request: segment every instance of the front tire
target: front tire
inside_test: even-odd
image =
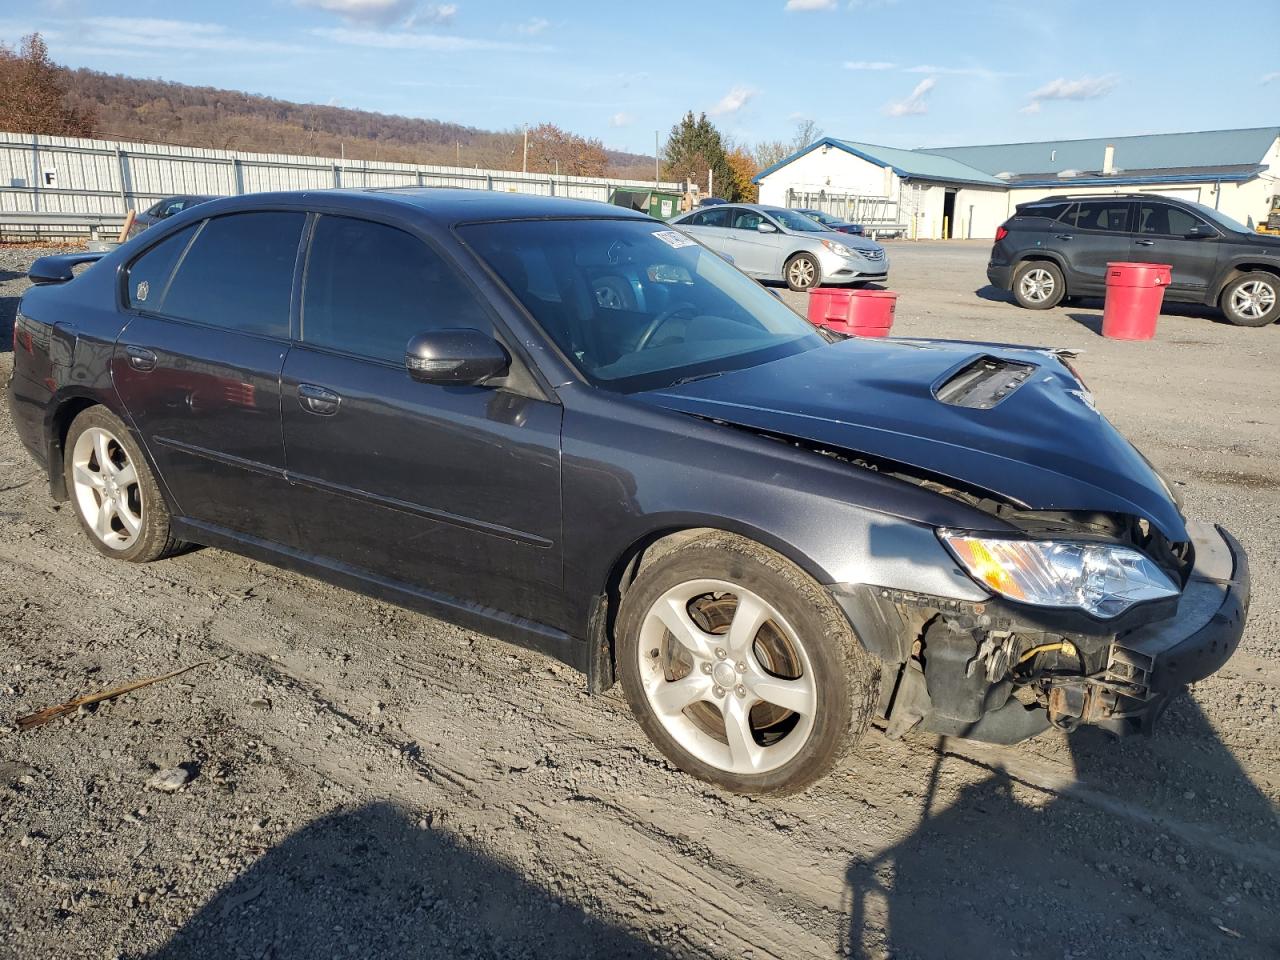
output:
[[[1055,264],[1049,261],[1025,261],[1016,268],[1013,279],[1012,291],[1017,302],[1024,308],[1038,310],[1049,309],[1059,304],[1066,295],[1066,285],[1061,269]]]
[[[710,533],[674,547],[644,567],[626,593],[619,613],[616,658],[625,695],[642,729],[671,762],[692,775],[730,791],[749,794],[786,794],[800,791],[829,772],[857,743],[872,716],[879,694],[879,664],[862,649],[847,620],[827,591],[787,559],[756,543],[728,533]]]
[[[1220,305],[1227,320],[1234,325],[1249,327],[1263,327],[1275,322],[1280,316],[1280,277],[1267,272],[1255,271],[1236,278],[1224,288],[1220,298]]]
[[[85,409],[72,421],[65,440],[64,478],[74,511],[89,541],[105,556],[131,562],[149,562],[176,552],[181,544],[171,536],[169,511],[149,466],[122,421],[102,406]]]
[[[796,292],[804,292],[816,287],[820,284],[822,276],[821,267],[816,258],[810,254],[804,253],[799,253],[792,256],[785,264],[783,273],[784,279],[789,289]]]

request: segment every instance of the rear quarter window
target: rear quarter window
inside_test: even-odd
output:
[[[142,310],[157,310],[164,296],[166,285],[175,267],[196,231],[196,226],[191,226],[168,237],[146,250],[131,263],[127,271],[126,288],[126,301],[129,307]]]

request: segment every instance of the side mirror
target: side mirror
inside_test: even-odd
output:
[[[1217,231],[1205,224],[1198,224],[1191,227],[1183,236],[1188,239],[1209,239],[1218,237]]]
[[[762,220],[760,223],[758,223],[756,228],[759,233],[765,233],[765,234],[778,232],[777,227],[770,222]]]
[[[490,336],[478,330],[467,328],[436,330],[420,334],[412,338],[406,347],[405,366],[411,378],[423,383],[461,385],[482,383],[506,371],[510,364],[510,359],[505,349]]]

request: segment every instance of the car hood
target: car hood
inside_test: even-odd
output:
[[[820,232],[790,232],[791,236],[819,241],[826,240],[837,243],[856,251],[879,251],[883,249],[881,244],[861,236],[832,230]]]
[[[1041,349],[946,341],[876,340],[855,338],[761,365],[637,395],[641,399],[667,409],[894,462],[991,492],[1031,509],[1111,512],[1145,518],[1173,541],[1187,540],[1186,525],[1165,483],[1146,460],[1094,407],[1088,391],[1052,351]],[[973,371],[997,370],[990,380],[975,379]]]

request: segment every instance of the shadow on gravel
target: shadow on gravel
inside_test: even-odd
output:
[[[466,848],[442,830],[416,826],[414,814],[390,804],[373,803],[310,823],[276,846],[201,909],[151,960],[306,960],[347,957],[371,960],[435,957],[562,957],[655,958],[666,955],[630,934],[593,917],[499,863]]]
[[[953,803],[939,810],[938,794],[954,776],[943,768],[956,760],[942,741],[923,802],[922,820],[910,838],[870,859],[853,861],[847,869],[849,923],[844,955],[861,958],[1086,957],[1179,958],[1280,956],[1280,929],[1274,922],[1273,886],[1280,854],[1275,845],[1276,810],[1240,767],[1191,697],[1182,697],[1166,714],[1165,742],[1134,737],[1118,743],[1095,729],[1079,729],[1069,739],[1081,792],[1054,793],[992,763],[988,779],[962,789]],[[1267,836],[1269,843],[1240,838],[1250,834]]]
[[[974,291],[977,296],[981,299],[991,302],[1007,303],[1011,304],[1016,303],[1011,293],[1007,290],[988,284]]]
[[[1067,313],[1066,316],[1070,319],[1090,330],[1093,333],[1100,336],[1102,327],[1102,314]]]

